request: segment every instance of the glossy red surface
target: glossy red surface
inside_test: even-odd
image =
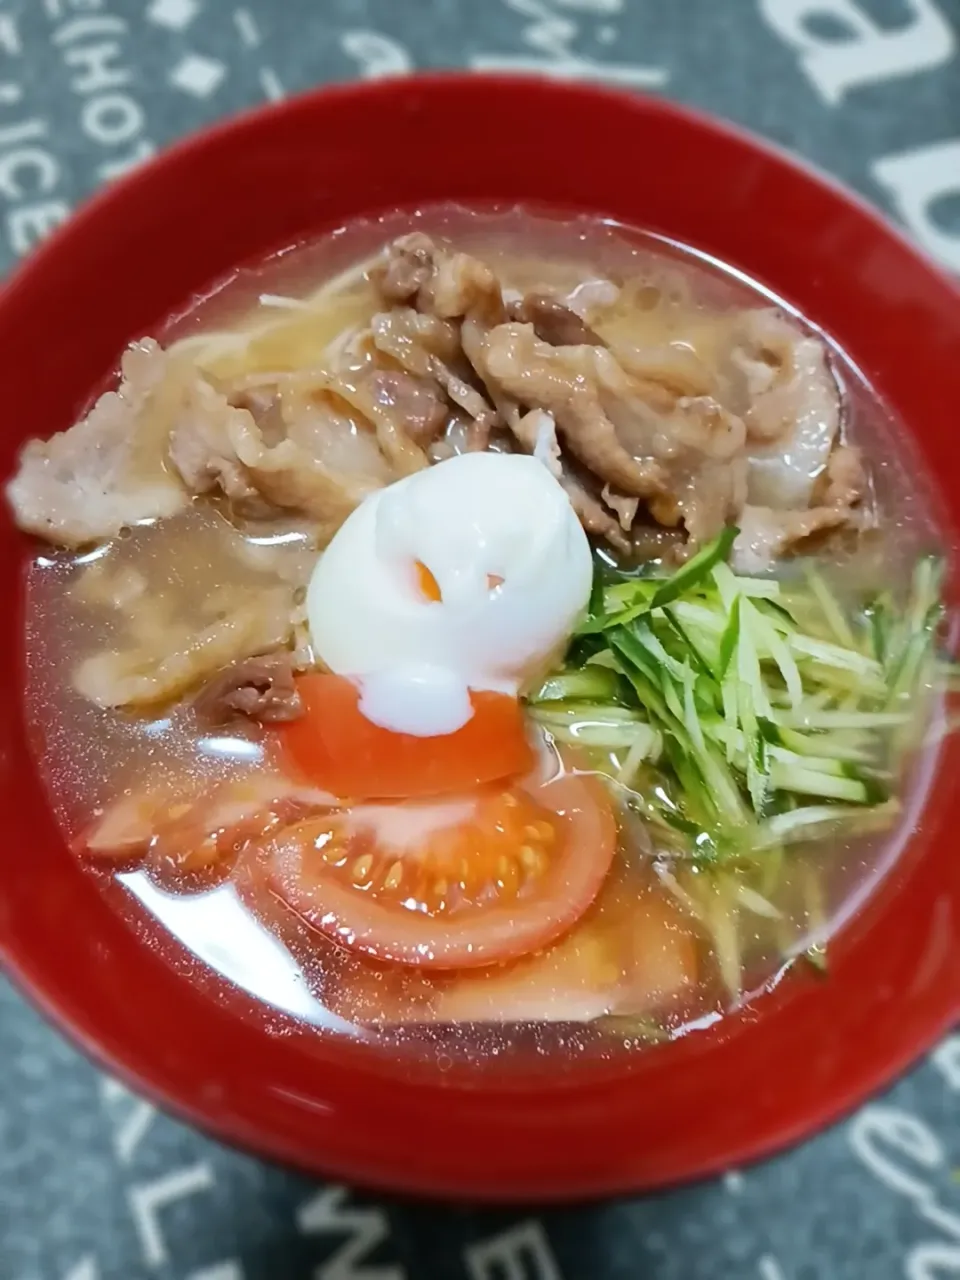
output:
[[[562,1197],[656,1186],[715,1170],[773,1150],[837,1116],[900,1070],[939,1036],[960,1011],[960,864],[951,840],[960,825],[960,792],[942,782],[960,762],[951,746],[920,831],[881,890],[835,944],[828,982],[789,980],[745,1014],[617,1067],[529,1079],[404,1073],[391,1061],[326,1042],[275,1017],[266,1031],[247,1017],[245,998],[212,982],[183,980],[170,944],[131,922],[73,861],[60,840],[29,757],[21,714],[20,570],[25,548],[5,516],[0,531],[0,592],[8,620],[0,633],[8,705],[0,727],[0,780],[5,836],[0,857],[0,950],[11,974],[43,1009],[95,1058],[170,1109],[223,1138],[314,1171],[412,1191],[491,1198]],[[872,212],[833,185],[738,133],[654,100],[553,83],[454,76],[329,90],[233,121],[173,150],[100,196],[25,265],[0,297],[0,349],[6,370],[0,472],[9,473],[21,437],[61,430],[113,366],[125,341],[149,331],[206,283],[236,263],[362,212],[441,199],[527,201],[597,211],[691,243],[766,282],[839,340],[912,429],[941,484],[953,518],[960,517],[960,441],[953,415],[960,398],[960,296]]]

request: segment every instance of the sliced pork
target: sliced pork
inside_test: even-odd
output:
[[[189,496],[178,476],[165,465],[165,451],[172,418],[182,397],[184,377],[154,340],[148,339],[132,344],[123,356],[119,389],[103,394],[86,417],[67,430],[45,441],[31,440],[23,447],[17,473],[6,489],[18,525],[27,532],[62,546],[75,547],[112,537],[127,526],[175,514],[188,504]]]
[[[295,682],[295,670],[290,652],[281,651],[240,660],[227,667],[211,680],[194,700],[193,708],[201,722],[215,727],[227,725],[240,718],[268,724],[293,720],[302,715],[303,707]]]

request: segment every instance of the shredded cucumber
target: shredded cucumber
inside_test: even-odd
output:
[[[608,753],[597,768],[638,795],[639,810],[669,837],[671,855],[711,863],[771,860],[782,848],[835,830],[852,831],[896,819],[896,786],[904,766],[907,732],[928,705],[931,692],[959,682],[958,668],[938,657],[943,565],[929,556],[918,562],[906,600],[889,593],[847,606],[814,567],[791,579],[787,590],[777,580],[736,575],[726,563],[737,530],[729,529],[668,577],[616,577],[608,565],[598,566],[589,613],[562,667],[527,699],[534,716],[558,741]],[[734,905],[760,916],[778,909],[749,887],[734,897]],[[737,963],[724,937],[726,978],[734,983]],[[713,931],[720,927],[704,906],[700,913]]]

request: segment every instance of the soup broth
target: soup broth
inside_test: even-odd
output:
[[[941,546],[928,484],[901,430],[843,352],[755,283],[686,247],[602,221],[442,207],[357,224],[238,272],[168,325],[160,351],[140,349],[142,398],[128,389],[122,408],[160,424],[135,466],[154,506],[108,536],[62,535],[32,558],[27,581],[27,708],[39,764],[59,823],[92,875],[115,879],[198,959],[265,1006],[333,1033],[454,1059],[517,1051],[619,1053],[705,1025],[762,993],[801,958],[823,968],[830,940],[893,863],[925,800],[944,717],[934,645],[940,619],[931,551]],[[211,704],[203,689],[230,665],[280,652],[297,678],[325,666],[307,593],[317,564],[351,510],[478,447],[542,458],[562,483],[592,542],[595,574],[586,617],[518,681],[537,785],[492,778],[448,796],[323,796],[322,780],[291,773],[277,743],[291,731],[275,668],[249,686],[257,714]],[[617,833],[608,869],[573,921],[485,964],[410,963],[339,924],[333,932],[320,920],[326,883],[381,903],[419,857],[407,900],[387,904],[443,928],[511,892],[525,910],[537,877],[554,875],[559,848],[601,839],[583,817],[597,798]],[[502,314],[443,300],[451,284],[421,244],[403,263],[410,280],[366,270],[386,245],[414,232],[492,271]],[[229,404],[232,453],[167,448],[166,394],[209,433]],[[275,863],[295,828],[322,859],[345,838],[347,852],[289,893]],[[475,803],[491,809],[482,850],[474,827],[454,872],[447,833]],[[603,420],[627,447],[606,472],[591,425]],[[693,443],[695,428],[714,441],[740,431],[737,459]],[[735,522],[742,528],[697,577],[697,559]],[[668,444],[641,456],[635,422],[659,440],[688,414]],[[846,493],[838,452],[863,453]],[[278,452],[292,441],[308,464],[281,470]],[[663,491],[629,482],[642,468],[668,478]],[[558,818],[549,801],[549,780],[571,788]],[[327,499],[303,486],[318,458]],[[707,796],[734,781],[727,812]],[[510,806],[523,812],[522,832],[511,845]],[[792,452],[776,443],[786,429],[796,430]],[[652,595],[674,580],[670,606]],[[562,359],[575,371],[557,393]],[[496,351],[493,330],[519,345]],[[399,404],[406,435],[390,425]]]

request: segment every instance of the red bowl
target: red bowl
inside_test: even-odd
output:
[[[0,528],[0,597],[11,619],[0,635],[9,707],[0,727],[0,780],[6,831],[0,883],[0,954],[14,979],[91,1057],[163,1106],[228,1141],[312,1171],[409,1191],[499,1199],[566,1197],[654,1187],[714,1171],[772,1151],[833,1119],[891,1078],[943,1033],[960,1011],[960,866],[947,833],[960,827],[960,791],[937,784],[916,836],[883,886],[835,942],[828,981],[788,981],[738,1016],[621,1064],[524,1079],[400,1068],[374,1051],[346,1047],[277,1016],[257,1022],[246,996],[201,974],[185,980],[183,955],[147,921],[130,918],[73,860],[57,831],[29,753],[22,711],[21,574],[25,543],[5,517]],[[960,396],[960,295],[905,240],[850,194],[751,138],[662,101],[545,81],[449,75],[327,90],[231,121],[164,154],[93,201],[23,266],[0,296],[0,351],[7,367],[0,473],[10,473],[21,439],[63,429],[113,367],[125,342],[146,333],[235,264],[362,214],[441,200],[533,202],[608,215],[689,243],[759,279],[836,338],[908,425],[943,488],[952,520],[960,519],[960,439],[953,418]],[[940,780],[960,763],[956,743],[943,754]]]

